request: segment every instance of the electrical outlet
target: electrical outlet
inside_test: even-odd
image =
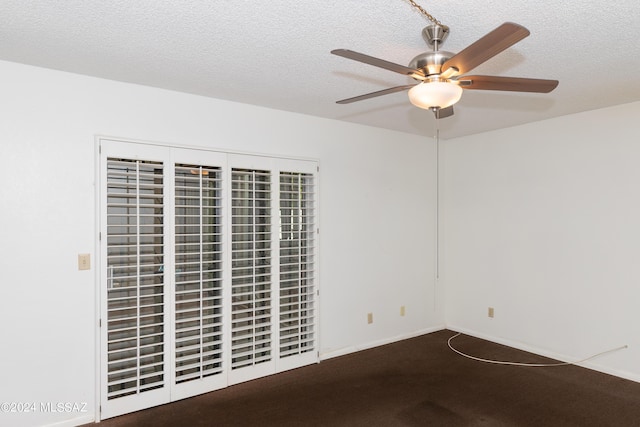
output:
[[[367,316],[367,323],[369,324],[373,323],[373,315],[372,313],[368,313]]]
[[[400,316],[405,316],[405,306],[401,306],[400,309]]]
[[[488,310],[488,317],[490,318],[494,318],[494,309],[493,307],[489,307]]]
[[[79,254],[78,257],[78,270],[90,270],[91,266],[90,259],[90,254]]]

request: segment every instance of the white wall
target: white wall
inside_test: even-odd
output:
[[[640,153],[640,103],[632,103],[478,135],[442,142],[442,278],[446,292],[446,320],[449,327],[517,347],[574,361],[625,344],[630,348],[592,360],[586,366],[640,381]],[[495,318],[488,319],[487,307],[495,307]]]
[[[441,298],[434,282],[435,188],[435,151],[433,141],[410,135],[156,89],[108,81],[0,61],[0,225],[0,326],[2,349],[0,355],[0,402],[88,402],[87,413],[0,413],[0,425],[29,426],[54,424],[69,425],[93,421],[96,404],[96,271],[77,271],[77,253],[91,253],[95,263],[96,215],[94,136],[98,134],[143,140],[257,153],[317,158],[320,162],[321,244],[320,265],[321,307],[321,358],[440,328],[444,324]],[[374,324],[366,324],[367,312],[374,312]],[[407,306],[406,317],[399,317],[399,306]]]

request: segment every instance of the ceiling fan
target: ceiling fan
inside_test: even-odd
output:
[[[425,27],[422,32],[423,38],[433,50],[418,55],[406,66],[345,49],[336,49],[330,53],[409,76],[418,81],[418,84],[398,86],[338,101],[337,104],[346,104],[397,92],[408,90],[409,100],[416,106],[433,111],[437,119],[453,116],[453,105],[461,99],[463,89],[548,93],[557,87],[559,81],[555,80],[475,75],[463,75],[528,36],[530,32],[523,26],[510,22],[506,22],[456,54],[439,50],[449,33],[449,28],[439,23]]]

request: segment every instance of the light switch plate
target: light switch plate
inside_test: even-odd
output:
[[[91,267],[90,254],[79,254],[78,257],[78,270],[90,270]]]

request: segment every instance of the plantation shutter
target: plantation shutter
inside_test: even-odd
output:
[[[211,391],[244,381],[317,362],[317,211],[315,162],[251,155],[245,155],[103,139],[99,139],[100,238],[98,262],[100,274],[100,420]]]
[[[106,350],[107,368],[107,400],[141,394],[164,387],[166,383],[165,360],[164,263],[164,187],[163,164],[158,162],[110,158],[107,160],[106,185],[106,233],[107,303],[106,322],[107,346]]]
[[[257,365],[272,360],[272,328],[271,321],[272,309],[271,294],[272,288],[271,253],[271,175],[269,171],[262,170],[232,169],[231,178],[232,191],[231,200],[232,211],[231,216],[232,224],[231,235],[232,243],[231,254],[232,258],[231,273],[231,369],[237,369]]]
[[[279,356],[283,358],[313,351],[315,340],[314,322],[315,318],[315,297],[316,293],[314,272],[315,266],[315,215],[313,175],[306,173],[280,172],[280,210],[279,281],[280,290],[279,305]]]
[[[176,384],[203,378],[222,373],[223,345],[223,314],[222,225],[221,168],[176,164],[175,169],[175,380]]]

